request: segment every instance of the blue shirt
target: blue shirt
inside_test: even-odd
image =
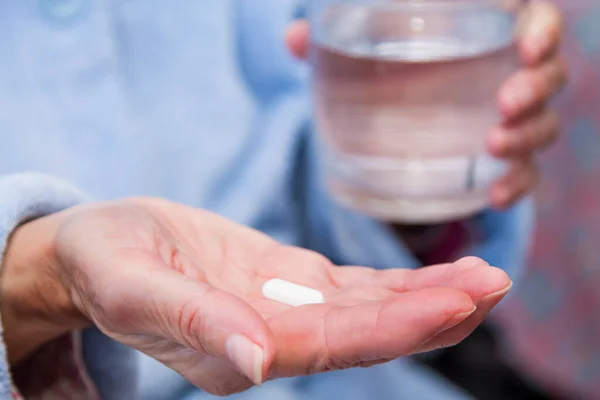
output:
[[[419,264],[385,225],[335,204],[323,190],[318,154],[310,122],[307,67],[290,57],[283,41],[285,27],[298,14],[299,0],[4,0],[0,5],[0,175],[6,175],[33,169],[71,182],[96,199],[112,199],[130,195],[159,196],[211,210],[233,220],[261,230],[283,242],[313,248],[341,264],[358,264],[386,268],[413,268]],[[235,397],[239,399],[388,399],[465,399],[464,395],[433,374],[404,360],[379,367],[275,382]],[[93,329],[84,338],[85,357],[90,370],[105,398],[130,400],[136,390],[143,399],[206,399],[211,398],[159,364],[142,356],[131,357],[129,350],[115,345]],[[468,252],[507,270],[514,277],[522,267],[532,221],[531,200],[505,213],[487,211],[475,219],[482,233],[479,243]],[[0,192],[0,214],[12,212],[1,207],[10,194]],[[131,372],[139,364],[139,385]]]

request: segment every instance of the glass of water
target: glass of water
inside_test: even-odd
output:
[[[433,223],[459,219],[476,213],[488,206],[490,185],[506,172],[506,164],[486,154],[486,141],[491,128],[501,121],[496,99],[501,83],[518,68],[519,58],[515,41],[517,25],[523,7],[520,0],[308,0],[312,40],[311,53],[316,129],[320,138],[328,188],[334,199],[346,206],[386,221],[410,223]]]

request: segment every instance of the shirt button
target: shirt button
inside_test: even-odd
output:
[[[63,23],[67,23],[72,22],[80,18],[85,14],[89,7],[91,0],[38,0],[39,7],[40,11],[44,17],[54,22]]]

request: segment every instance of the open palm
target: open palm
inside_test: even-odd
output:
[[[49,217],[60,219],[55,247],[64,280],[79,310],[112,338],[147,354],[179,372],[191,382],[209,392],[225,396],[269,379],[324,372],[330,370],[372,365],[415,353],[456,344],[470,333],[510,289],[511,282],[504,272],[474,258],[415,271],[402,269],[382,271],[358,267],[336,267],[323,257],[307,250],[284,246],[261,234],[207,212],[156,199],[133,199],[124,201],[77,208]],[[262,285],[271,278],[279,278],[321,290],[325,296],[325,303],[294,308],[262,297]]]

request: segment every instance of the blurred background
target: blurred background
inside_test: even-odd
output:
[[[600,271],[600,118],[600,0],[556,0],[564,13],[566,24],[566,38],[563,46],[570,73],[570,82],[555,103],[562,121],[561,139],[540,159],[543,179],[536,196],[538,205],[535,243],[526,275],[487,326],[432,365],[479,398],[487,400],[513,399],[534,400],[550,399],[573,400],[577,399],[592,400],[600,399]],[[463,369],[448,368],[463,365]]]

